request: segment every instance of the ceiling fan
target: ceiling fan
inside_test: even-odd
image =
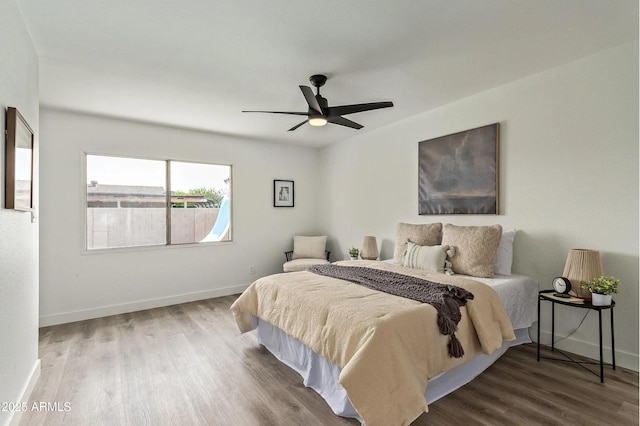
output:
[[[310,77],[310,81],[317,91],[315,96],[311,87],[299,85],[308,105],[308,112],[262,111],[241,111],[244,112],[252,112],[282,114],[308,116],[305,120],[291,128],[287,131],[293,131],[308,122],[311,126],[323,126],[329,123],[335,124],[360,130],[363,126],[342,116],[344,115],[390,107],[393,107],[393,103],[389,101],[337,106],[330,107],[326,98],[320,96],[320,88],[327,82],[327,76],[318,74]]]

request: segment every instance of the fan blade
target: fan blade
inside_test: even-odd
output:
[[[350,105],[334,106],[328,108],[328,112],[330,117],[343,115],[355,113],[390,107],[394,107],[393,102],[387,101],[389,102],[379,102],[359,104]]]
[[[323,114],[322,109],[314,95],[312,90],[310,87],[301,85],[300,84],[300,88],[310,108],[317,112],[320,116],[321,115]]]
[[[307,120],[305,120],[298,124],[288,130],[289,131],[293,131],[300,127],[301,126],[307,123]]]
[[[360,129],[364,127],[363,126],[353,121],[347,119],[343,117],[332,117],[328,119],[328,122],[356,129]]]
[[[244,113],[248,112],[251,113],[267,113],[282,114],[295,115],[299,115],[308,116],[308,112],[293,112],[273,111],[264,111],[246,110],[241,111]]]

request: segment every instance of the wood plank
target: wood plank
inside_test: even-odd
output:
[[[43,402],[71,403],[71,411],[30,411],[23,414],[20,425],[231,425],[359,425],[357,421],[336,416],[317,393],[303,386],[302,378],[257,343],[255,333],[239,334],[229,308],[237,296],[228,296],[156,309],[43,328],[40,332],[41,377],[28,404]],[[536,346],[529,344],[510,349],[507,354],[471,383],[430,405],[430,411],[420,416],[412,425],[638,425],[638,374],[624,369],[605,369],[605,384],[600,384],[598,378],[573,365],[545,360],[536,363]],[[550,350],[544,347],[544,353],[550,356]]]

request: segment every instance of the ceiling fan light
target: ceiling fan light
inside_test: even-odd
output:
[[[327,123],[327,119],[323,117],[319,116],[321,117],[310,117],[308,121],[310,125],[315,126],[317,127],[326,125]]]

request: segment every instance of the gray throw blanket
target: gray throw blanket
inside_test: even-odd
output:
[[[326,264],[312,266],[309,271],[317,274],[349,281],[371,289],[429,304],[433,306],[438,312],[438,324],[441,334],[450,336],[450,341],[448,345],[449,355],[456,358],[462,357],[464,353],[463,347],[454,334],[461,318],[460,307],[465,305],[468,300],[473,300],[473,294],[461,288],[451,285],[437,283],[426,280],[389,271],[363,267],[354,267]]]

